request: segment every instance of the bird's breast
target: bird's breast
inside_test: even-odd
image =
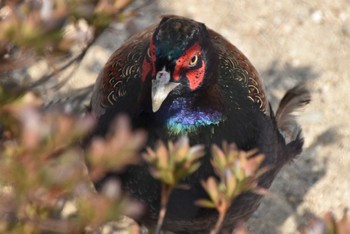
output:
[[[165,119],[164,124],[167,131],[169,135],[173,136],[180,135],[191,134],[195,133],[201,129],[206,128],[211,128],[211,127],[219,124],[225,120],[225,117],[223,113],[210,107],[204,108],[197,106],[193,106],[191,102],[185,98],[179,98],[172,101],[170,105],[161,110],[159,114]]]

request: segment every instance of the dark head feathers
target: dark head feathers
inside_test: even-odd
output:
[[[208,33],[204,24],[197,22],[193,20],[185,20],[181,17],[168,16],[164,16],[158,26],[153,35],[153,41],[157,46],[157,56],[163,56],[163,52],[166,51],[166,56],[169,56],[173,58],[177,58],[179,56],[187,49],[196,42],[201,42],[205,41],[209,37]]]

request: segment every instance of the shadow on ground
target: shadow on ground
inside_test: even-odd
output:
[[[325,175],[327,168],[327,162],[321,162],[315,158],[324,145],[335,143],[339,137],[336,126],[327,130],[314,139],[311,145],[304,149],[303,153],[291,164],[285,166],[275,180],[271,188],[272,194],[264,198],[263,202],[257,211],[249,221],[250,230],[254,233],[280,233],[280,228],[282,224],[286,222],[288,218],[292,217],[298,225],[302,222],[302,215],[298,213],[298,208],[303,201],[304,197],[310,189],[316,183]],[[290,64],[280,64],[278,60],[274,60],[267,69],[261,72],[261,76],[264,81],[268,98],[274,108],[275,111],[283,94],[289,89],[302,82],[308,83],[318,78],[318,73],[310,66],[294,66]]]

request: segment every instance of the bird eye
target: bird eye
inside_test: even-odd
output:
[[[192,67],[196,65],[198,61],[198,55],[196,55],[198,54],[194,55],[191,59],[189,63],[189,66]]]

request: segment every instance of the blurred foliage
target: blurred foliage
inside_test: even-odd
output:
[[[175,187],[184,187],[179,184],[182,180],[197,170],[200,165],[199,159],[205,154],[204,146],[199,145],[190,147],[188,137],[181,137],[175,144],[172,142],[168,142],[167,148],[161,140],[153,151],[149,146],[143,156],[150,167],[150,172],[153,177],[161,182],[162,186],[161,197],[161,207],[158,221],[155,233],[159,233],[165,217],[168,201],[171,193]]]
[[[175,144],[172,142],[168,142],[168,147],[165,146],[163,142],[159,142],[155,150],[150,149],[152,148],[147,148],[147,151],[144,155],[144,159],[149,163],[150,167],[150,171],[153,177],[161,181],[165,185],[173,188],[183,179],[198,169],[200,165],[199,159],[204,155],[204,146],[196,146],[190,147],[189,143],[189,139],[186,137],[181,137]]]
[[[98,194],[92,187],[84,160],[84,151],[79,145],[79,140],[93,128],[94,122],[91,116],[80,117],[52,112],[48,113],[40,113],[41,100],[32,93],[28,92],[16,97],[8,97],[10,92],[4,92],[1,86],[0,99],[1,133],[0,144],[0,233],[40,233],[44,231],[49,231],[57,233],[79,233],[97,230],[102,224],[123,214],[133,216],[139,214],[142,210],[139,204],[132,201],[122,193],[118,182],[111,182],[102,193]],[[96,149],[96,145],[102,145],[108,149],[113,149],[116,140],[123,142],[134,142],[130,144],[125,144],[117,149],[121,154],[126,152],[130,155],[136,155],[140,147],[144,142],[144,136],[137,133],[133,134],[126,124],[119,133],[111,134],[109,140],[96,139],[92,141],[92,146],[86,153],[93,159],[104,155]],[[106,173],[107,170],[114,169],[112,163],[101,164],[98,160],[91,160],[91,169]],[[130,163],[130,159],[123,157],[118,161],[117,169]],[[66,212],[69,200],[73,201],[73,212]],[[125,134],[125,139],[119,134]],[[116,160],[109,158],[111,162]]]
[[[267,192],[263,189],[258,187],[258,180],[259,176],[266,172],[267,168],[260,168],[260,165],[264,158],[263,154],[257,154],[257,150],[247,151],[247,152],[238,150],[234,144],[223,143],[223,149],[221,149],[217,146],[213,144],[212,151],[212,164],[215,171],[219,178],[219,180],[212,176],[205,181],[202,181],[202,186],[209,195],[209,199],[201,199],[196,201],[196,205],[207,208],[214,208],[219,212],[219,217],[217,223],[210,233],[219,233],[223,221],[228,210],[236,198],[241,194],[245,192],[252,191],[262,193]]]
[[[90,168],[90,175],[93,181],[97,181],[102,178],[105,174],[105,170],[121,171],[127,165],[138,163],[141,159],[138,154],[144,145],[146,140],[146,133],[142,131],[130,132],[131,127],[129,121],[125,116],[120,116],[111,129],[118,129],[115,132],[111,131],[106,137],[105,139],[100,137],[95,139],[90,145],[87,155],[87,160],[93,167]]]
[[[299,230],[301,234],[346,234],[350,233],[350,220],[347,214],[348,210],[344,210],[344,213],[342,218],[337,220],[335,216],[330,212],[327,212],[323,217],[319,217],[314,215],[310,215],[310,217],[306,218],[307,224],[302,225]]]
[[[129,0],[116,0],[112,1],[104,0],[41,0],[30,0],[28,1],[5,1],[1,6],[0,12],[1,16],[0,27],[0,43],[2,52],[9,52],[9,48],[15,47],[23,49],[33,49],[38,53],[44,53],[45,51],[62,52],[67,52],[74,42],[85,42],[99,35],[111,22],[119,17],[123,17],[119,13],[133,1]],[[77,31],[70,33],[68,28],[73,26]]]
[[[16,70],[25,70],[41,59],[45,60],[49,66],[46,73],[42,73],[41,77],[30,77],[36,83],[28,85],[31,87],[36,87],[56,76],[73,65],[78,65],[90,47],[101,33],[114,21],[119,21],[134,15],[138,11],[126,11],[127,7],[135,0],[25,0],[7,1],[0,1],[0,78],[7,76],[12,78],[12,72]]]

